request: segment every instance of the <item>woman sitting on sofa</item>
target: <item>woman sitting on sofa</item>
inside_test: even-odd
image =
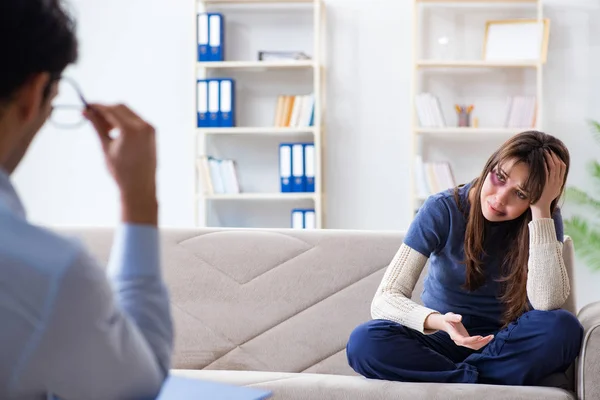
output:
[[[562,254],[563,226],[557,203],[564,189],[569,167],[569,152],[561,141],[545,133],[530,131],[513,136],[491,156],[480,176],[469,183],[429,197],[416,215],[399,250],[386,271],[372,303],[371,312],[374,319],[357,327],[350,336],[347,346],[347,355],[350,367],[367,378],[412,382],[480,383],[514,385],[535,385],[552,373],[565,371],[579,353],[583,331],[575,315],[560,309],[571,292]],[[411,301],[412,290],[429,258],[429,265],[422,295],[423,306]]]

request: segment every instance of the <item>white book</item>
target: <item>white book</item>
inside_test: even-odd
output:
[[[197,162],[198,174],[202,185],[203,191],[205,195],[209,195],[214,194],[214,191],[210,172],[210,168],[207,156],[201,156],[196,160]]]
[[[230,185],[230,192],[236,194],[241,192],[237,174],[236,169],[236,165],[235,161],[231,160],[225,160],[226,167],[226,171],[228,176],[228,181]]]
[[[220,170],[220,160],[214,158],[210,158],[209,161],[211,179],[214,186],[214,190],[215,194],[226,194],[225,189],[223,181]]]
[[[311,121],[313,112],[315,105],[315,99],[313,94],[308,94],[310,95],[305,95],[303,101],[301,117],[299,123],[299,127],[306,127],[310,126]]]

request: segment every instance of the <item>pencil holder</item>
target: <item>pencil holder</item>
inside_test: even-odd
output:
[[[458,126],[461,127],[469,127],[471,126],[471,122],[470,113],[469,113],[465,111],[462,111],[458,113]]]

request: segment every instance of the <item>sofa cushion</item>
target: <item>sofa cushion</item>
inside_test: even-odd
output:
[[[290,400],[363,400],[382,400],[386,399],[403,400],[434,400],[438,399],[451,400],[478,400],[482,399],[507,400],[575,400],[574,395],[562,389],[538,387],[498,386],[491,385],[459,384],[405,383],[373,380],[355,376],[345,376],[321,374],[232,371],[210,371],[174,370],[173,374],[187,377],[237,385],[261,388],[273,391],[273,400],[281,399]]]

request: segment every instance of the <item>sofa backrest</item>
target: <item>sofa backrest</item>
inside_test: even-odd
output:
[[[403,240],[403,232],[387,232],[324,230],[185,229],[163,229],[161,234],[164,277],[170,290],[176,335],[173,369],[219,369],[327,373],[348,375],[355,374],[346,363],[345,345],[351,331],[359,324],[370,319],[370,304],[384,272]],[[66,234],[80,237],[103,264],[108,260],[113,233],[107,229],[61,230]],[[421,291],[422,279],[412,297],[417,301]],[[565,251],[565,261],[572,261],[572,251]]]

